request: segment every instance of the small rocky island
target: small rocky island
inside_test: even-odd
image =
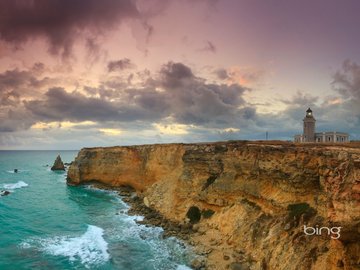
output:
[[[52,167],[51,168],[52,171],[56,171],[60,170],[65,171],[65,167],[63,161],[61,159],[60,155],[58,155]]]
[[[0,196],[6,196],[10,194],[10,192],[6,190],[1,190],[0,192]]]

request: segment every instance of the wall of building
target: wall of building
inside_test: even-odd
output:
[[[324,132],[322,133],[316,133],[315,136],[316,138],[316,142],[331,142],[338,143],[349,142],[349,135],[345,133],[329,132]]]

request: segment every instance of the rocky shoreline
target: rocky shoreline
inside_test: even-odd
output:
[[[196,254],[196,258],[191,261],[191,268],[195,270],[203,270],[207,269],[207,255],[212,251],[202,246],[196,245],[192,237],[202,235],[205,233],[198,231],[198,226],[190,223],[181,223],[172,221],[166,218],[157,211],[149,207],[144,204],[144,199],[139,196],[138,195],[135,190],[130,187],[117,187],[115,188],[106,186],[99,183],[92,183],[91,185],[96,188],[107,190],[114,191],[121,197],[122,201],[129,205],[130,207],[126,214],[131,216],[138,215],[143,216],[143,219],[136,221],[136,223],[150,227],[160,227],[164,230],[162,238],[173,237],[180,239],[193,248],[192,250]]]

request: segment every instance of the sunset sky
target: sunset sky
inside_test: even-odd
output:
[[[308,106],[312,108],[317,122],[317,131],[347,131],[353,140],[360,140],[360,0],[301,0],[297,1],[275,0],[93,0],[0,0],[0,149],[79,149],[83,147],[156,143],[213,141],[235,139],[264,139],[267,131],[270,139],[292,140],[292,135],[302,132],[302,119]]]

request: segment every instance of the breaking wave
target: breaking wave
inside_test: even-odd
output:
[[[108,243],[104,240],[103,236],[104,230],[98,226],[88,225],[87,231],[82,235],[78,237],[71,237],[67,236],[44,239],[40,240],[40,249],[46,253],[50,255],[57,256],[62,256],[67,257],[71,262],[79,261],[87,268],[92,268],[93,265],[99,265],[107,262],[110,258],[108,251]],[[25,242],[21,244],[23,248],[28,248],[32,246],[29,242]]]
[[[5,189],[12,190],[21,188],[29,186],[28,185],[28,184],[22,181],[20,181],[16,183],[3,184],[3,188]]]

